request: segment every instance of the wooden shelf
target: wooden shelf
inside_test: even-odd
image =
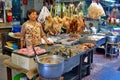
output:
[[[0,23],[0,27],[7,26],[12,26],[12,24],[10,23]]]
[[[3,33],[1,34],[2,46],[2,53],[5,54],[11,55],[12,51],[13,51],[15,50],[5,46],[7,45],[6,42],[10,41],[14,41],[18,46],[19,49],[20,45],[20,39],[17,39],[9,36],[8,33]]]

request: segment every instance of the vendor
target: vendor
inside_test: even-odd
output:
[[[28,10],[27,13],[28,20],[27,21],[23,23],[21,31],[21,48],[28,46],[36,46],[41,44],[42,42],[41,43],[41,38],[43,38],[47,44],[53,44],[53,42],[49,42],[51,41],[47,40],[47,37],[46,37],[44,32],[43,31],[41,24],[37,21],[37,11],[34,9],[32,8]]]
[[[96,30],[98,30],[93,26],[93,22],[92,24],[90,21],[89,26],[88,25],[85,29],[85,31],[88,31],[93,34],[96,34]]]
[[[89,23],[90,29],[92,33],[92,34],[96,34],[97,30],[96,27],[93,26],[93,23]]]

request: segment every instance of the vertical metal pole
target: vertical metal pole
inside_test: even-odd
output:
[[[6,67],[7,71],[7,80],[12,80],[12,73],[10,68],[8,67]]]
[[[77,79],[81,80],[82,78],[82,71],[83,59],[83,55],[84,54],[80,55],[80,62],[78,68],[78,74],[79,78]]]
[[[4,19],[4,23],[6,23],[6,12],[5,5],[5,1],[3,4],[3,9]]]

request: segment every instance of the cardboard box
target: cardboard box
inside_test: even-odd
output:
[[[12,64],[13,63],[19,66],[28,70],[33,69],[37,67],[37,65],[34,60],[34,57],[28,57],[14,53],[12,53],[12,58],[11,56],[12,60]]]

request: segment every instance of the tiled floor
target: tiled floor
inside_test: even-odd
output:
[[[94,54],[94,60],[92,65],[91,74],[90,75],[83,78],[82,80],[120,80],[120,71],[116,70],[120,67],[120,56],[117,58],[109,59],[111,58],[105,58],[103,54]],[[3,56],[0,52],[0,80],[7,80],[6,77],[6,69],[4,65],[2,63],[3,60],[9,58],[8,56],[4,55]]]

